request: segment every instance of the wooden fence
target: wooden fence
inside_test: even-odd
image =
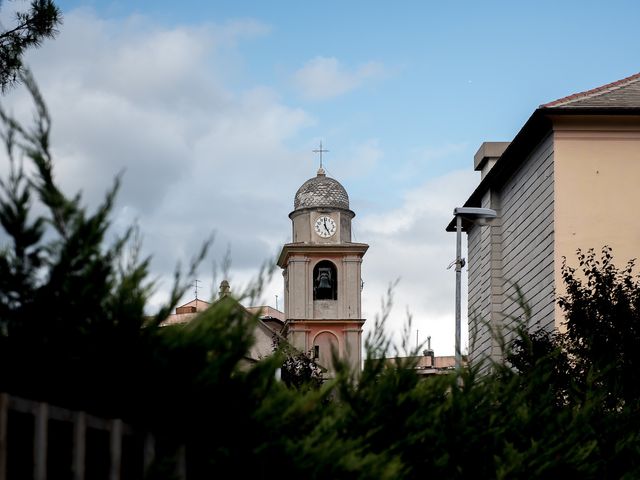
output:
[[[26,479],[41,480],[57,480],[65,478],[76,480],[94,479],[113,480],[142,479],[155,460],[156,448],[154,436],[144,432],[139,432],[119,419],[105,419],[79,411],[74,411],[40,402],[0,393],[0,480]],[[180,448],[176,475],[182,479],[186,479],[185,450]]]

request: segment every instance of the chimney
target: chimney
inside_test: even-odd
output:
[[[423,350],[423,355],[427,357],[430,357],[431,361],[430,366],[433,367],[435,366],[435,357],[434,352],[431,348],[430,343],[431,338],[429,335],[427,338],[427,349]]]
[[[229,282],[226,280],[222,280],[219,291],[219,298],[222,298],[230,294],[230,289]]]
[[[483,142],[482,144],[474,156],[474,170],[481,172],[481,179],[483,179],[491,169],[496,162],[501,156],[509,145],[511,142]]]

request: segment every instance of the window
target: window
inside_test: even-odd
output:
[[[314,338],[313,343],[314,347],[313,350],[316,363],[330,370],[333,370],[333,357],[334,353],[339,356],[340,355],[338,339],[334,333],[326,331],[320,333]]]
[[[314,300],[337,300],[337,270],[335,265],[327,259],[319,262],[314,268],[313,273],[313,296]]]

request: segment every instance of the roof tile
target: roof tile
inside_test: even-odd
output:
[[[542,105],[539,108],[555,108],[559,107],[580,108],[636,108],[640,107],[640,73],[635,74],[617,81],[582,92],[576,93]]]

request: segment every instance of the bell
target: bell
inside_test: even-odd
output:
[[[317,288],[320,290],[325,289],[332,289],[331,279],[331,275],[330,270],[325,268],[320,268],[318,274],[318,284]]]
[[[322,275],[319,279],[318,289],[331,289],[331,285],[329,279],[326,275]]]

